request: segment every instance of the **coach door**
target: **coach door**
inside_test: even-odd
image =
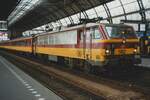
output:
[[[85,33],[85,56],[86,60],[91,60],[92,56],[92,36],[90,28],[86,30]]]

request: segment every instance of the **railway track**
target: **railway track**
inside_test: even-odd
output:
[[[17,56],[8,53],[6,54],[5,52],[5,55],[10,56],[15,59],[15,60],[19,62],[24,62],[22,63],[30,65],[30,69],[37,70],[38,70],[42,73],[43,73],[47,76],[53,77],[62,81],[63,81],[68,84],[73,85],[73,86],[81,89],[85,91],[86,91],[94,96],[101,97],[107,100],[146,100],[146,99],[143,93],[138,92],[130,89],[124,89],[124,87],[117,86],[119,87],[115,88],[107,84],[106,85],[104,81],[103,83],[93,81],[86,78],[82,77],[78,75],[72,74],[65,71],[60,70],[53,67],[51,67],[41,64],[37,62],[32,61],[28,59],[27,59]],[[47,80],[46,78],[43,79]],[[79,100],[81,99],[76,99]],[[99,100],[101,99],[96,99]],[[31,73],[32,75],[32,72]]]

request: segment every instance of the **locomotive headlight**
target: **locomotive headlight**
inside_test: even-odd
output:
[[[125,36],[122,40],[122,43],[125,44],[127,42]]]
[[[110,53],[110,50],[106,49],[105,53],[106,51],[106,54],[108,54]]]
[[[123,42],[124,45],[126,42],[126,40],[121,41]]]
[[[134,49],[134,53],[137,53],[137,49]]]

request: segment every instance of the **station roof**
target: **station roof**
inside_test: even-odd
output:
[[[48,24],[51,28],[57,27],[62,25],[64,26],[70,24],[75,24],[79,23],[79,17],[92,19],[93,18],[100,17],[104,18],[102,22],[107,23],[120,23],[120,21],[131,24],[133,25],[135,29],[138,29],[138,24],[142,24],[146,23],[146,21],[150,23],[150,5],[149,0],[21,0],[20,2],[14,11],[9,15],[8,20],[9,27],[12,28],[18,29],[22,31],[29,30],[38,27],[42,25]],[[144,26],[142,26],[141,29],[144,29]],[[40,27],[44,29],[44,26]]]
[[[13,27],[21,30],[22,31],[29,29],[30,29],[46,24],[63,18],[68,17],[72,15],[76,14],[80,12],[84,12],[86,10],[94,7],[100,5],[104,4],[113,0],[22,0],[18,6],[16,8],[10,15],[8,18],[8,24],[10,28],[14,28]]]

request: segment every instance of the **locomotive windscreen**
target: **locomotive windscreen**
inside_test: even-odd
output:
[[[136,38],[136,36],[135,32],[132,27],[123,25],[114,26],[116,25],[112,26],[114,25],[111,26],[111,25],[108,26],[106,26],[106,30],[110,38],[125,38],[123,37],[128,38]]]

